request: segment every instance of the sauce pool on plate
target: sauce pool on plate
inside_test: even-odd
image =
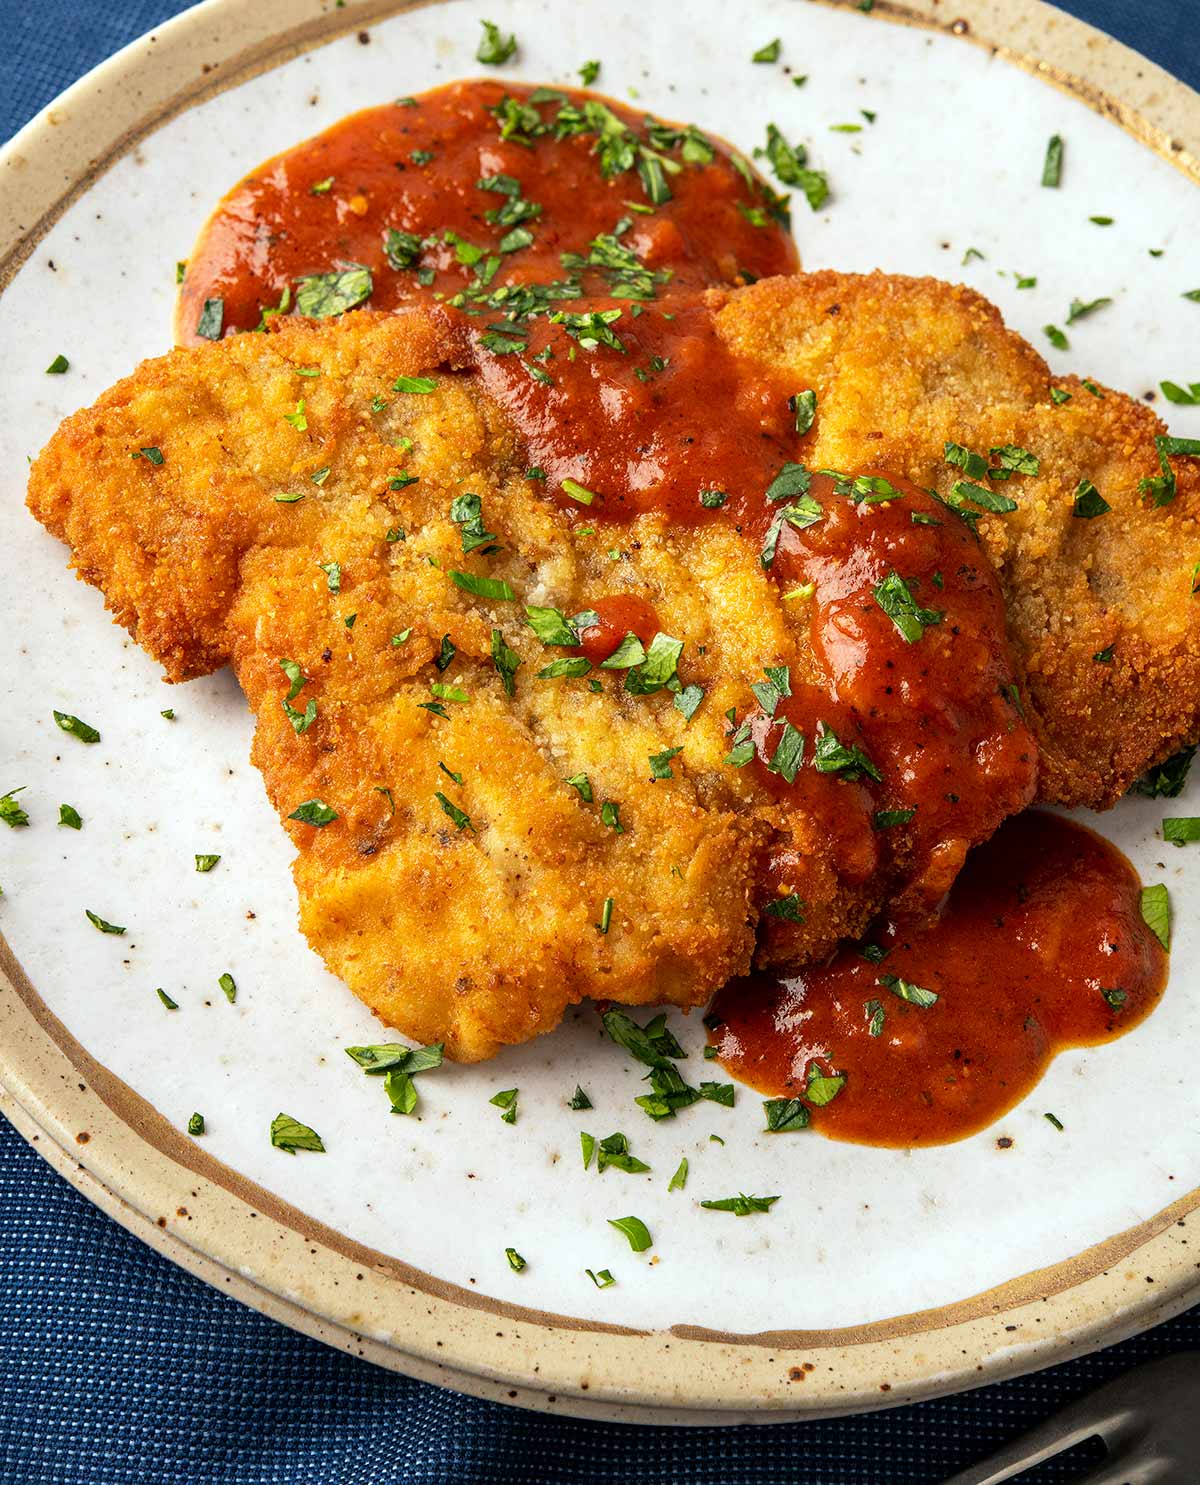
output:
[[[812,1127],[834,1139],[899,1148],[938,1144],[965,1137],[995,1121],[1029,1093],[1057,1052],[1108,1041],[1131,1030],[1155,1008],[1166,982],[1167,956],[1141,916],[1139,877],[1117,849],[1090,830],[1057,815],[1034,811],[1015,817],[972,853],[939,919],[919,927],[885,919],[866,944],[841,949],[831,962],[790,977],[757,976],[734,982],[717,996],[708,1019],[719,1059],[732,1075],[771,1096],[802,1099],[811,1108]],[[1071,1110],[1062,1107],[1055,1116],[1068,1123]]]

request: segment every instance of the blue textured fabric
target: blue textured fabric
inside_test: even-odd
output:
[[[66,1185],[0,1119],[0,1485],[438,1485],[823,1485],[932,1485],[1095,1383],[1145,1358],[1200,1345],[1200,1309],[1128,1343],[1043,1373],[960,1397],[859,1418],[758,1429],[642,1429],[541,1417],[475,1401],[383,1372],[285,1330],[183,1273],[143,1247]],[[168,0],[0,0],[0,139],[8,137],[70,82],[128,41],[185,7]],[[1059,0],[1063,5],[1200,86],[1198,0]],[[1031,1481],[1067,1481],[1080,1460],[1077,1455],[1034,1472]]]

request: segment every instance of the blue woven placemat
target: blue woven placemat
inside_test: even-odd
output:
[[[466,1485],[902,1485],[933,1485],[1075,1394],[1147,1357],[1200,1346],[1200,1308],[1125,1344],[1040,1374],[951,1399],[866,1417],[755,1429],[648,1429],[547,1418],[470,1400],[369,1367],[286,1330],[191,1278],[142,1246],[72,1190],[0,1118],[0,1482],[4,1485]],[[186,7],[170,0],[0,0],[0,138],[7,138],[69,83],[128,41]],[[1200,88],[1200,8],[1195,0],[1059,0],[1064,8],[1113,33]],[[1028,1477],[1044,1484],[1070,1480],[1077,1464],[1057,1462]]]

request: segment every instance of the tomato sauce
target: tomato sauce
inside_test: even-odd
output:
[[[973,852],[936,921],[918,924],[887,916],[860,946],[845,947],[827,964],[784,979],[762,975],[733,983],[717,995],[708,1021],[720,1060],[732,1075],[769,1095],[803,1099],[812,1075],[844,1075],[844,1085],[828,1103],[812,1108],[812,1127],[834,1139],[902,1148],[961,1139],[993,1122],[1030,1092],[1055,1054],[1065,1049],[1104,1043],[1132,1029],[1154,1009],[1166,984],[1167,956],[1141,917],[1139,878],[1117,849],[1088,829],[1058,816],[1034,810],[1013,818]],[[1055,1115],[1067,1123],[1071,1109],[1063,1107]]]
[[[597,621],[580,629],[580,645],[574,653],[583,655],[594,666],[599,666],[617,651],[628,634],[635,635],[645,648],[659,631],[658,615],[652,604],[636,594],[604,595],[594,602],[591,611]]]
[[[771,1092],[802,1095],[810,1065],[844,1069],[846,1085],[816,1121],[832,1137],[895,1144],[937,1143],[977,1129],[1022,1096],[1057,1049],[1114,1036],[1148,1013],[1162,987],[1163,957],[1136,915],[1136,880],[1122,858],[1088,833],[1047,816],[1020,817],[968,858],[968,850],[1033,799],[1038,761],[1006,641],[1003,594],[969,520],[887,469],[819,471],[804,462],[822,410],[811,392],[730,351],[719,335],[710,291],[799,267],[782,198],[724,143],[579,91],[539,89],[490,81],[461,82],[353,115],[255,170],[219,204],[186,268],[176,328],[184,344],[268,325],[274,311],[320,315],[424,301],[447,321],[455,366],[473,369],[519,435],[533,486],[575,526],[618,526],[644,517],[678,532],[715,522],[734,528],[789,607],[806,662],[774,689],[747,675],[746,702],[727,723],[731,755],[778,810],[777,833],[760,870],[760,962],[787,962],[808,885],[832,867],[842,887],[881,882],[894,906],[877,933],[884,969],[849,951],[795,978],[740,981],[719,996],[720,1053],[731,1073]],[[631,633],[648,647],[660,624],[649,600],[629,592],[597,596],[577,651],[599,667]],[[932,1008],[915,1007],[875,983],[890,972],[937,992]],[[823,850],[799,849],[787,821],[813,822]],[[336,303],[311,286],[349,273],[354,290]],[[863,1020],[867,1001],[883,1006],[882,1023]],[[1105,987],[1125,994],[1119,1012],[1102,998]]]
[[[187,265],[177,311],[177,338],[186,345],[201,341],[197,328],[207,299],[222,300],[224,333],[258,327],[262,313],[293,297],[299,279],[354,263],[368,268],[373,283],[367,307],[385,311],[433,291],[450,296],[477,281],[476,266],[500,259],[493,282],[550,282],[570,277],[561,254],[587,255],[591,241],[629,219],[623,240],[647,268],[678,291],[796,271],[799,262],[791,236],[770,213],[774,196],[744,160],[718,140],[651,121],[620,104],[580,90],[537,89],[488,79],[451,83],[411,99],[363,110],[258,167],[219,203]],[[387,255],[388,230],[409,234],[413,242]],[[516,196],[496,189],[497,177],[518,183]],[[647,190],[659,196],[667,188],[671,196],[652,207]]]

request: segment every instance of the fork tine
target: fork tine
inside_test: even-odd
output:
[[[983,1460],[945,1481],[943,1485],[997,1485],[1093,1436],[1111,1437],[1126,1414],[1126,1409],[1113,1394],[1114,1386],[1110,1383],[1094,1392],[1081,1397],[1053,1416]],[[1095,1485],[1109,1485],[1102,1476],[1097,1476]],[[1087,1485],[1093,1485],[1092,1479],[1085,1477]]]

